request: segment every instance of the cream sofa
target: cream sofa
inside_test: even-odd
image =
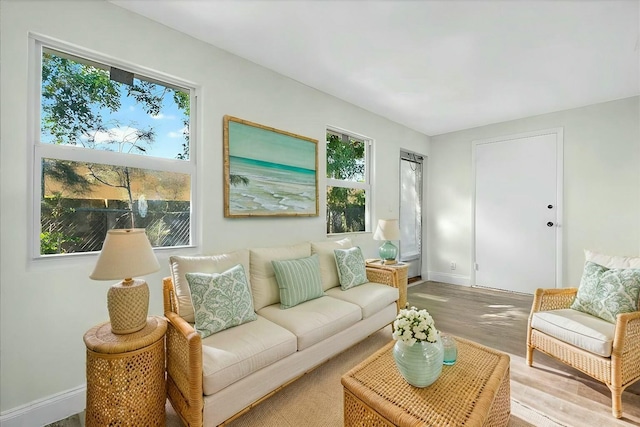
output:
[[[167,394],[172,405],[188,426],[211,426],[224,424],[240,415],[287,384],[392,322],[396,317],[399,292],[393,285],[391,274],[385,279],[384,270],[368,270],[366,275],[386,284],[369,282],[347,290],[341,289],[333,250],[352,247],[348,238],[338,241],[310,242],[284,247],[247,249],[219,255],[192,257],[170,257],[172,276],[164,279],[164,309],[169,325],[166,337],[167,357]],[[250,287],[257,319],[216,333],[203,339],[194,328],[194,311],[185,274],[189,272],[219,273],[239,264],[243,265]],[[284,310],[280,305],[279,289],[272,264],[273,260],[289,260],[307,257],[318,254],[322,287],[325,295]]]

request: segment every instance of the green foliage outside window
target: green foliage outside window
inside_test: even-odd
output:
[[[131,78],[130,83],[111,78],[111,67],[43,47],[41,91],[41,143],[46,144],[80,146],[87,149],[109,151],[125,154],[150,155],[189,161],[190,91],[142,79],[126,72]],[[157,222],[148,224],[155,245],[161,246],[170,240],[167,235],[173,232],[168,221],[178,215],[182,218],[181,223],[173,222],[173,227],[184,228],[184,212],[189,215],[190,201],[180,201],[179,195],[189,193],[190,182],[184,179],[184,174],[97,163],[82,163],[59,158],[42,159],[40,253],[44,255],[100,249],[101,241],[96,242],[96,235],[103,236],[107,228],[145,226],[144,215],[136,213],[137,199],[145,193],[135,193],[134,188],[149,188],[150,182],[160,182],[160,187],[148,189],[155,198],[167,198],[178,210],[156,213]],[[182,147],[177,139],[165,140],[156,150],[157,137],[156,122],[169,114],[182,122]],[[110,204],[125,203],[115,221],[111,209],[94,208],[96,195],[106,194],[105,187],[119,189],[121,196]],[[134,108],[139,117],[146,117],[144,125],[132,119]],[[88,230],[89,219],[98,216],[104,219],[91,222],[93,230]],[[77,212],[67,206],[81,206]],[[180,235],[188,235],[188,230],[180,230]],[[162,174],[162,179],[154,178],[154,174]],[[161,215],[169,215],[165,220]]]
[[[74,209],[62,206],[62,197],[61,193],[57,193],[52,196],[44,198],[41,210],[45,212],[50,219],[46,228],[42,230],[40,234],[41,254],[56,254],[65,253],[82,239],[71,236],[63,231],[65,219],[69,216],[74,213]]]
[[[327,133],[327,178],[360,182],[364,182],[365,164],[365,142],[349,138],[340,138],[338,135]]]
[[[188,130],[190,111],[189,93],[136,78],[131,85],[111,80],[109,71],[63,54],[46,49],[42,56],[42,129],[44,142],[59,144],[79,145],[94,149],[105,149],[110,146],[117,147],[116,151],[123,151],[123,145],[128,146],[125,151],[129,153],[145,154],[147,150],[146,144],[152,144],[155,136],[152,126],[138,127],[136,123],[123,123],[112,118],[112,114],[121,109],[123,98],[131,98],[149,115],[157,116],[161,113],[166,96],[170,96],[179,109],[184,113],[183,118],[185,143],[176,157],[185,160],[189,157],[188,143],[189,139]],[[126,140],[115,139],[104,141],[97,141],[96,135],[114,128],[130,129],[134,135],[128,135]]]
[[[332,133],[327,133],[326,139],[327,143],[326,149],[327,155],[327,178],[343,181],[345,186],[327,186],[327,233],[341,233],[365,231],[366,222],[365,217],[366,193],[363,189],[348,187],[349,183],[357,182],[361,183],[365,181],[366,168],[365,163],[365,142],[344,135],[341,137]]]

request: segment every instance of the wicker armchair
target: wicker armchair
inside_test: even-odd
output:
[[[610,357],[605,357],[583,350],[539,330],[532,326],[532,321],[535,313],[552,310],[569,309],[577,293],[577,288],[563,288],[559,289],[537,289],[528,322],[526,362],[531,367],[533,363],[533,350],[536,349],[578,370],[607,385],[612,395],[612,414],[617,418],[622,418],[622,408],[621,395],[625,388],[640,379],[640,306],[638,311],[618,315],[613,336],[612,352]]]

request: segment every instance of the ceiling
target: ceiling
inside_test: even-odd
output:
[[[549,0],[449,1],[297,1],[111,0],[116,4],[301,82],[428,135],[432,135],[623,98],[640,94],[640,0],[553,1]]]

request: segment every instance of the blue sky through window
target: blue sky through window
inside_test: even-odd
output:
[[[142,154],[131,149],[131,142],[135,142],[137,129],[145,131],[153,129],[154,137],[153,142],[140,144],[146,150],[142,155],[175,159],[178,155],[183,153],[183,145],[185,141],[185,121],[189,121],[185,111],[180,108],[174,100],[174,90],[156,83],[149,85],[153,94],[164,94],[159,113],[155,115],[149,114],[145,109],[144,103],[137,102],[134,96],[128,96],[129,85],[111,81],[119,92],[120,108],[115,111],[102,107],[96,102],[90,105],[91,111],[101,116],[103,129],[99,131],[97,125],[87,123],[92,135],[82,135],[76,145],[91,146],[87,142],[91,136],[95,139],[94,149],[127,152]],[[74,63],[71,72],[81,74],[88,70],[103,72],[108,76],[108,71],[86,64],[80,59],[76,62],[63,55]],[[42,125],[41,143],[53,143],[54,138]],[[43,106],[53,104],[52,100],[42,97]],[[141,80],[134,78],[134,86],[140,85]],[[44,124],[45,114],[43,107],[42,118]]]
[[[110,139],[116,141],[125,141],[132,138],[138,128],[144,130],[153,128],[155,136],[153,143],[144,145],[147,150],[146,155],[165,158],[174,158],[184,150],[182,146],[185,141],[183,133],[185,129],[184,120],[185,115],[183,110],[179,109],[173,98],[173,94],[170,90],[165,93],[162,103],[162,107],[158,115],[152,115],[144,111],[143,105],[139,103],[131,96],[127,96],[127,86],[119,83],[120,91],[121,108],[117,111],[112,113],[106,107],[100,110],[108,126],[109,132],[103,132],[96,135],[96,141],[105,141]],[[160,86],[156,85],[158,93],[164,89]],[[131,148],[128,143],[126,149]],[[110,149],[117,149],[114,145]],[[137,78],[133,82],[138,83]]]

